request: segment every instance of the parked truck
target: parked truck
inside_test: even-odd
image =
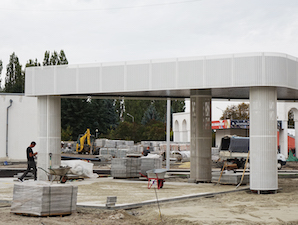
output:
[[[219,157],[221,161],[225,160],[229,163],[237,164],[237,168],[244,168],[245,162],[248,155],[249,149],[249,137],[229,136],[224,136],[221,140],[221,144],[219,150]],[[284,155],[278,152],[277,153],[277,168],[280,169],[286,164],[286,159]]]

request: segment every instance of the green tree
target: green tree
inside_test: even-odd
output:
[[[118,119],[112,99],[92,99],[90,102],[86,99],[64,99],[61,102],[61,119],[62,129],[66,130],[69,125],[72,130],[72,139],[76,140],[78,135],[84,133],[88,127],[92,133],[94,135],[97,128],[101,135],[107,134],[109,129],[114,129],[117,125]]]
[[[69,126],[67,126],[66,129],[61,129],[61,140],[64,141],[72,141],[72,134],[73,132],[71,127]]]
[[[140,124],[141,122],[145,112],[150,105],[151,104],[151,100],[129,100],[125,99],[124,104],[125,109],[124,107],[125,112],[123,114],[124,120],[127,121],[132,121],[132,118],[127,115],[127,113],[128,113],[134,117],[134,122]]]
[[[26,64],[26,67],[30,67],[41,66],[41,65],[37,60],[36,58],[35,61],[31,59],[29,59]]]
[[[7,66],[7,70],[5,79],[5,83],[4,92],[11,93],[22,93],[24,92],[25,76],[23,71],[22,70],[22,66],[20,65],[18,57],[14,54],[16,53],[12,53],[12,54],[10,57],[9,63]]]
[[[294,113],[292,109],[290,111],[289,109],[288,116],[288,128],[295,128],[294,115]]]
[[[183,100],[172,100],[171,103],[172,112],[174,113],[183,112],[185,111],[185,101]]]
[[[228,106],[223,113],[222,117],[220,118],[221,120],[225,119],[242,120],[248,120],[249,118],[249,104],[243,103],[241,103],[237,105],[238,106],[234,105]]]
[[[159,116],[161,121],[166,121],[167,109],[167,101],[165,100],[129,100],[125,99],[124,102],[124,111],[123,116],[125,121],[132,121],[132,117],[131,119],[127,114],[128,113],[134,117],[134,122],[139,123],[141,123],[143,117],[145,112],[147,111],[149,106],[153,104]],[[182,112],[184,112],[185,106],[185,101],[183,100],[172,100],[171,103],[171,113]],[[116,109],[117,107],[119,118],[120,116],[120,110],[121,112],[119,100],[116,100]]]
[[[145,125],[151,121],[152,120],[157,120],[163,122],[161,118],[160,118],[158,113],[154,105],[155,104],[151,104],[147,109],[145,112],[141,122],[144,126]]]
[[[101,135],[102,137],[106,137],[110,139],[132,140],[133,140],[136,142],[138,142],[142,140],[143,126],[140,124],[127,122],[125,121],[119,124],[116,129],[110,130],[109,131],[107,135]]]
[[[43,66],[56,65],[64,65],[68,64],[68,60],[67,59],[64,51],[62,50],[61,49],[59,55],[55,50],[51,55],[50,51],[46,51],[44,55]]]
[[[60,65],[59,57],[56,51],[53,51],[55,52],[51,55],[50,60],[50,64],[53,65]]]
[[[63,65],[68,64],[68,61],[65,54],[63,50],[61,50],[59,56],[59,62],[60,64],[58,65]]]
[[[52,65],[50,63],[50,51],[46,51],[44,56],[43,65],[44,66]]]
[[[167,100],[155,100],[154,103],[154,105],[161,119],[161,121],[166,122],[167,120]],[[171,117],[172,119],[172,114],[175,113],[180,112],[184,112],[185,110],[185,101],[183,100],[171,100]]]
[[[162,141],[166,140],[165,125],[162,121],[160,121],[152,119],[147,124],[144,129],[143,135],[143,139],[141,140]]]

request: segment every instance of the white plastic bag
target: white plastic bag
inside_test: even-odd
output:
[[[95,177],[99,176],[95,173],[93,173],[93,163],[91,163],[81,160],[62,160],[61,162],[61,166],[67,166],[71,167],[70,172],[70,173],[81,176],[91,177]]]

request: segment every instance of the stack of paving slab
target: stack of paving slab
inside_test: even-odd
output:
[[[95,144],[97,147],[101,147],[100,148],[105,146],[105,144],[108,139],[97,139],[95,140]]]
[[[154,169],[161,169],[162,167],[162,158],[160,157],[151,158],[147,157],[142,157],[141,160],[141,172],[143,175],[147,175],[146,171]]]
[[[103,155],[110,155],[114,158],[116,157],[117,153],[117,148],[108,147],[110,148],[105,147],[100,149],[100,154]]]
[[[190,143],[179,143],[171,142],[170,145],[170,151],[190,151]],[[167,148],[167,144],[168,143],[164,142],[160,144],[160,151],[165,152]]]
[[[129,148],[128,148],[129,146],[125,147],[127,148],[101,148],[100,150],[100,154],[103,155],[110,155],[114,158],[122,158],[126,157],[127,154],[130,154],[135,152],[133,151]]]
[[[75,211],[76,211],[77,196],[78,188],[79,187],[67,184],[51,184],[47,182],[37,181],[27,181],[22,183],[14,184],[13,195],[13,201],[11,207],[11,213],[21,214],[26,215],[45,216],[58,215],[68,215]]]
[[[140,176],[141,168],[141,159],[139,158],[113,158],[111,162],[111,176],[115,178],[133,178],[138,177]]]
[[[220,179],[220,184],[227,184],[236,185],[240,183],[241,179],[243,173],[235,173],[232,171],[223,171],[222,175]],[[213,182],[217,183],[219,179],[220,175],[221,172],[219,171],[214,171],[216,172],[212,172],[212,182]],[[242,183],[243,185],[248,184],[249,184],[249,174],[245,172]]]
[[[126,157],[127,154],[135,153],[135,149],[134,142],[132,141],[117,140],[99,139],[101,140],[97,143],[105,146],[101,147],[100,152],[101,155],[110,155],[114,158],[122,158]]]

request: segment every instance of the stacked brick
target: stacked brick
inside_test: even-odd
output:
[[[142,157],[141,160],[141,172],[143,175],[147,175],[146,171],[154,169],[161,169],[162,167],[162,158],[160,157],[156,158]]]
[[[140,176],[141,168],[141,162],[140,158],[113,158],[111,164],[111,176],[115,178],[131,178],[138,177]]]
[[[13,196],[13,201],[11,207],[11,213],[40,216],[63,215],[68,215],[77,210],[76,209],[78,187],[76,186],[65,184],[51,184],[44,182],[31,182],[29,181],[14,185]]]

